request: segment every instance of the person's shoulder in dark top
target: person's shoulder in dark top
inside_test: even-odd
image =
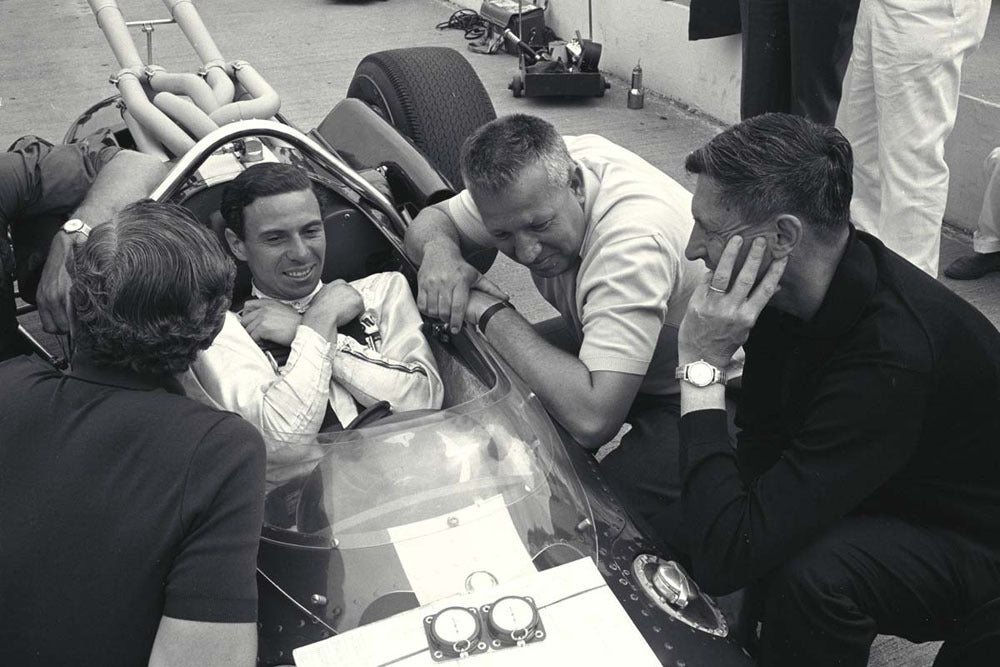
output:
[[[17,609],[0,610],[0,641],[7,659],[57,664],[143,664],[147,661],[161,616],[204,622],[247,623],[256,620],[255,559],[262,514],[265,457],[262,439],[253,427],[234,414],[217,411],[175,393],[169,380],[157,386],[127,373],[63,374],[37,359],[19,358],[0,364],[0,503],[5,509],[0,521],[5,546],[0,548],[0,570],[19,576],[0,578],[0,599],[19,600]],[[61,627],[60,642],[46,641],[45,628]]]

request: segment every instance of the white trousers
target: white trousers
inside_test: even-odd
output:
[[[993,150],[986,159],[984,166],[987,184],[979,219],[979,225],[973,239],[973,247],[976,252],[981,253],[1000,252],[1000,147]]]
[[[949,170],[944,160],[944,143],[955,125],[963,59],[977,48],[985,32],[991,0],[861,0],[853,44],[853,54],[845,78],[837,125],[850,141],[854,151],[854,195],[851,208],[853,221],[860,228],[879,237],[885,244],[934,277],[938,273],[941,225],[947,198]]]

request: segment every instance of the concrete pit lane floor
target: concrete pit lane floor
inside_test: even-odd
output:
[[[406,46],[447,46],[459,50],[478,72],[500,115],[522,111],[546,118],[565,134],[598,133],[634,151],[691,189],[694,180],[682,170],[684,155],[708,141],[723,125],[648,90],[643,110],[627,110],[625,81],[613,78],[605,97],[567,100],[513,98],[507,87],[518,66],[515,58],[506,54],[485,55],[469,52],[460,31],[434,29],[460,7],[438,0],[206,0],[195,3],[226,60],[244,59],[252,63],[282,96],[282,113],[300,128],[313,128],[336,102],[343,98],[356,65],[366,53]],[[28,132],[59,142],[72,121],[90,105],[116,92],[107,81],[119,68],[85,0],[4,0],[0,5],[0,121],[0,144],[4,147]],[[520,311],[533,322],[547,321],[557,313],[537,296],[525,269],[501,258],[488,275],[511,293]],[[161,25],[154,31],[154,62],[172,71],[196,71],[200,63],[176,26]],[[893,639],[880,638],[872,652],[871,666],[930,665],[936,645],[915,646]],[[943,279],[946,284],[983,311],[996,326],[1000,321],[1000,272],[983,279],[965,283]],[[164,18],[167,10],[157,0],[120,0],[127,20]],[[941,266],[972,250],[968,234],[946,227],[942,244]],[[141,54],[146,57],[145,37],[135,28],[133,33]],[[36,315],[24,318],[29,330],[40,333]]]

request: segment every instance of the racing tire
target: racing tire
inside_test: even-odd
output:
[[[454,49],[442,47],[416,47],[378,52],[366,56],[358,65],[346,96],[362,100],[374,108],[401,133],[412,141],[441,173],[458,189],[462,186],[459,162],[459,152],[464,140],[480,126],[496,118],[492,102],[480,79],[466,59]]]

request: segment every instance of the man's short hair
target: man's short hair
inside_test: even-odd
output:
[[[707,175],[719,186],[723,204],[736,208],[750,225],[761,223],[771,216],[784,213],[796,215],[820,231],[834,232],[843,229],[850,222],[850,205],[853,189],[852,173],[853,163],[852,149],[847,139],[835,128],[817,124],[801,117],[778,113],[769,113],[746,120],[722,132],[701,148],[688,155],[684,166],[690,173]]]
[[[220,211],[226,223],[227,228],[231,229],[240,239],[244,239],[244,209],[259,198],[306,190],[313,190],[312,182],[303,170],[290,164],[266,162],[254,165],[246,169],[225,187],[220,206]]]
[[[77,343],[88,352],[94,365],[129,369],[139,373],[174,375],[187,369],[199,351],[207,348],[221,329],[233,289],[235,266],[215,235],[179,205],[149,201],[135,202],[114,215],[108,223],[95,228],[86,242],[77,246],[67,264],[72,276],[71,299]]]
[[[496,119],[481,127],[466,139],[461,150],[460,159],[461,172],[466,185],[473,193],[500,194],[517,181],[523,169],[531,164],[541,164],[547,173],[550,186],[558,188],[568,184],[574,164],[562,137],[550,123],[537,117],[524,114],[514,114]]]

